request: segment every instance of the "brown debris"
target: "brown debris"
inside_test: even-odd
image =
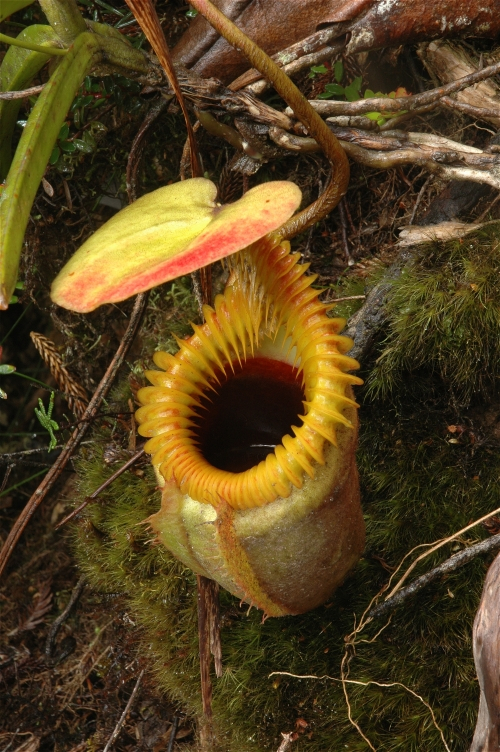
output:
[[[45,621],[45,617],[52,608],[53,593],[51,588],[52,584],[50,579],[43,583],[35,597],[34,602],[27,615],[21,622],[18,627],[11,631],[8,636],[10,637],[20,633],[33,630]]]

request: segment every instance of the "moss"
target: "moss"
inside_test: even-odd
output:
[[[400,386],[403,375],[410,372],[418,379],[418,370],[422,368],[439,373],[450,392],[450,397],[462,404],[469,402],[474,395],[491,393],[491,389],[500,373],[500,263],[500,222],[493,222],[483,229],[459,241],[425,244],[394,283],[389,308],[389,320],[387,337],[383,343],[383,351],[369,379],[371,392],[385,397]]]
[[[331,749],[367,750],[368,746],[349,721],[342,687],[338,680],[346,636],[404,555],[415,546],[445,536],[500,505],[500,459],[490,437],[476,443],[472,429],[457,436],[448,431],[449,422],[467,421],[467,415],[457,409],[456,395],[465,401],[494,387],[500,366],[497,322],[499,247],[496,238],[479,235],[479,252],[459,244],[436,246],[419,256],[395,287],[388,338],[375,368],[371,389],[358,396],[362,404],[359,461],[367,526],[367,549],[363,560],[327,605],[301,616],[262,620],[259,611],[248,611],[227,593],[222,593],[223,678],[214,680],[214,714],[221,752],[270,752],[278,748],[282,732],[300,728],[303,732],[293,748],[298,752],[324,752]],[[127,471],[89,507],[75,532],[80,565],[96,588],[106,593],[124,593],[133,619],[142,630],[142,647],[160,687],[193,714],[200,713],[195,578],[162,548],[154,545],[144,520],[160,506],[151,469],[145,465],[143,478]],[[472,655],[471,632],[488,561],[478,558],[458,572],[432,584],[395,611],[390,624],[371,642],[385,622],[371,622],[351,654],[350,678],[361,682],[403,683],[431,705],[449,746],[456,752],[468,750],[477,714],[478,692]],[[444,746],[427,707],[401,686],[383,687],[348,685],[352,716],[379,752],[441,751]],[[88,495],[115,469],[101,461],[108,442],[127,438],[122,423],[101,424],[79,464],[80,495]],[[427,559],[415,573],[426,571],[462,545],[471,543],[487,535],[477,527],[464,540]],[[314,680],[270,675],[274,670],[323,677]],[[154,326],[169,316],[159,305]],[[122,400],[126,389],[115,392]],[[111,405],[110,412],[125,408]]]

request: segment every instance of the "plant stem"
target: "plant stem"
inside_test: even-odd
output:
[[[51,56],[61,56],[67,54],[67,49],[58,48],[39,45],[23,42],[17,39],[0,33],[0,42],[6,44],[41,53]]]
[[[324,192],[313,204],[285,223],[275,234],[283,238],[291,237],[304,230],[324,217],[335,207],[346,191],[349,179],[349,164],[344,152],[338,141],[325,123],[282,69],[232,22],[227,18],[208,0],[190,0],[190,4],[231,44],[245,55],[253,66],[265,77],[293,110],[295,115],[306,127],[322,148],[332,165],[332,173],[330,181]]]
[[[75,40],[79,34],[87,31],[86,23],[79,11],[75,0],[40,0],[41,7],[50,24],[65,46],[70,46]]]

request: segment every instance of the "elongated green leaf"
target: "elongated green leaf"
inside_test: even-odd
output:
[[[2,0],[0,8],[0,23],[6,18],[27,6],[32,4],[35,0]]]
[[[51,292],[52,299],[61,306],[80,312],[88,312],[102,304],[119,301],[220,259],[249,245],[278,227],[294,213],[301,201],[301,191],[293,183],[285,181],[265,183],[252,189],[239,201],[222,207],[215,205],[216,188],[209,180],[196,178],[161,188],[143,197],[117,214],[97,231],[73,256],[54,281]]]
[[[6,309],[16,282],[20,253],[31,206],[63,121],[77,91],[86,73],[102,53],[103,39],[97,35],[85,32],[79,36],[52,76],[39,98],[28,120],[8,174],[5,187],[0,199],[0,309]]]
[[[34,77],[50,58],[42,53],[11,46],[7,51],[0,67],[0,90],[4,92],[22,90],[28,87]],[[6,177],[11,161],[11,143],[18,112],[23,100],[0,100],[0,179],[2,180]],[[51,27],[46,25],[32,25],[21,32],[17,38],[27,43],[31,43],[41,46],[58,44],[57,36]]]

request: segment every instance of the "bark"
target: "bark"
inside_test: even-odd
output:
[[[474,623],[473,632],[473,648],[475,664],[480,688],[480,699],[477,723],[471,747],[469,752],[497,752],[500,748],[500,553],[495,559],[487,574],[479,607]]]
[[[339,38],[349,31],[350,39],[346,50],[350,53],[442,38],[473,37],[495,38],[500,32],[500,14],[498,10],[498,0],[436,0],[432,3],[421,2],[417,13],[414,0],[289,0],[213,0],[215,4],[261,47],[271,55],[307,37],[325,25],[337,25]],[[203,17],[197,16],[173,51],[174,60],[188,67],[202,77],[217,77],[227,84],[250,67],[243,56],[217,35]]]

